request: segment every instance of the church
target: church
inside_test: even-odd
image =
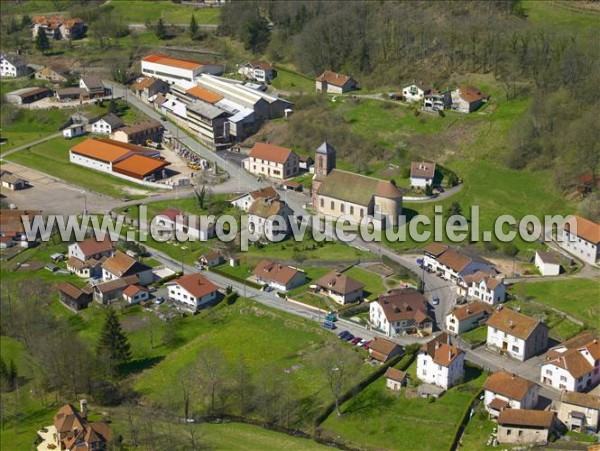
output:
[[[314,211],[330,219],[336,219],[343,215],[352,218],[353,222],[359,223],[364,216],[372,216],[375,229],[381,230],[398,225],[398,219],[402,212],[402,191],[392,182],[350,172],[336,169],[336,150],[329,143],[325,142],[316,149],[312,187],[312,202]]]

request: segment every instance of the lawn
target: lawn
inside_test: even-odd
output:
[[[471,344],[478,344],[487,341],[487,326],[484,325],[471,330],[461,334],[460,337],[467,342]]]
[[[189,24],[192,13],[194,14],[196,19],[199,24],[218,24],[220,15],[219,8],[195,8],[183,5],[179,5],[169,1],[161,1],[147,0],[141,1],[122,0],[111,2],[107,7],[112,8],[115,17],[119,17],[126,23],[137,23],[156,22],[160,16],[167,24]]]
[[[336,436],[341,436],[352,447],[386,449],[405,449],[438,450],[449,448],[462,415],[475,394],[484,383],[486,375],[477,369],[467,367],[468,382],[451,389],[439,399],[433,402],[417,397],[407,397],[407,388],[403,388],[399,395],[393,394],[385,386],[385,378],[381,377],[356,396],[342,406],[342,416],[338,417],[334,412],[321,426],[326,432]],[[416,362],[406,372],[414,374]]]
[[[585,8],[585,2],[581,2],[579,5],[575,2],[563,1],[557,1],[525,0],[521,2],[526,15],[526,20],[540,26],[552,27],[553,31],[560,30],[571,31],[575,29],[585,33],[597,33],[600,19],[600,14],[597,9],[589,8]]]
[[[289,91],[312,92],[315,88],[314,81],[315,80],[304,75],[281,66],[275,66],[277,73],[277,77],[272,82],[273,87],[279,90]]]
[[[486,411],[481,403],[475,409],[475,413],[468,422],[463,434],[461,441],[461,446],[458,448],[462,451],[478,451],[485,448],[488,439],[493,428],[497,427],[495,422],[489,419],[487,411]],[[506,445],[502,445],[503,449]]]
[[[6,159],[11,161],[37,170],[92,191],[113,197],[121,197],[135,190],[152,191],[152,189],[99,172],[80,166],[69,163],[69,149],[86,138],[77,138],[70,140],[58,137],[27,149],[22,150],[11,155]]]
[[[310,235],[310,230],[308,230],[306,235],[301,242],[295,242],[289,239],[280,243],[270,243],[262,246],[250,246],[246,254],[248,257],[266,258],[296,262],[295,265],[301,266],[304,261],[309,261],[313,260],[337,262],[354,262],[361,259],[373,258],[373,255],[367,252],[361,251],[339,241],[324,241],[318,244]]]
[[[600,332],[600,304],[598,300],[600,297],[600,279],[581,279],[558,280],[554,281],[529,283],[520,283],[513,286],[510,290],[512,294],[516,295],[520,298],[531,299],[539,303],[545,304],[560,310],[586,323],[586,327],[593,328]]]
[[[0,147],[0,151],[4,152],[52,134],[58,133],[60,126],[66,122],[70,114],[75,111],[63,109],[38,110],[18,109],[18,115],[16,120],[9,124],[2,127],[1,136],[8,141]]]

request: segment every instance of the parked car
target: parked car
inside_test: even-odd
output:
[[[418,258],[417,257],[416,262],[419,267],[422,267],[424,262],[424,259],[422,258]]]
[[[356,337],[350,341],[351,344],[356,345],[363,339],[360,337]]]
[[[359,347],[364,347],[364,346],[367,342],[367,340],[366,339],[362,339],[355,345]]]
[[[367,341],[366,344],[365,342],[363,346],[365,349],[369,349],[370,345],[372,342],[372,340]]]
[[[348,334],[345,338],[346,341],[350,341],[354,339],[355,338],[353,334],[349,333]]]
[[[328,321],[334,322],[337,321],[337,317],[335,313],[328,313],[330,314],[326,315],[325,319]]]
[[[160,296],[157,296],[155,300],[155,304],[159,305],[161,304],[165,301],[164,297]]]
[[[439,299],[440,298],[436,296],[436,297],[433,298],[432,303],[434,305],[438,305],[440,301]]]
[[[349,333],[350,335],[350,332],[346,330],[343,331],[339,333],[338,332],[338,336],[340,339],[344,339]]]
[[[329,321],[325,321],[322,323],[322,327],[329,330],[333,330],[337,327],[336,326],[333,322]]]

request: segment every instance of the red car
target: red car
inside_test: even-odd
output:
[[[361,341],[363,339],[360,337],[355,337],[354,339],[349,342],[354,345],[355,345]]]

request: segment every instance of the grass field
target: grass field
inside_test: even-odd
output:
[[[199,24],[218,24],[220,15],[219,8],[195,8],[188,6],[175,4],[170,1],[162,1],[146,0],[142,1],[124,0],[117,0],[104,7],[111,7],[116,17],[120,18],[126,23],[144,23],[148,21],[156,22],[160,16],[167,24],[189,24],[192,13],[194,14],[196,19]]]
[[[596,279],[592,280],[588,279],[570,279],[544,282],[526,283],[517,284],[512,287],[511,292],[521,298],[531,299],[539,303],[545,304],[560,310],[586,323],[586,326],[600,331],[600,305],[598,301],[600,297],[600,280]]]
[[[403,388],[399,395],[393,394],[385,386],[385,377],[380,378],[342,406],[342,417],[333,414],[320,426],[328,432],[342,437],[355,448],[367,446],[379,449],[408,449],[435,450],[448,449],[454,436],[455,430],[464,411],[478,389],[483,385],[486,375],[472,368],[467,368],[468,382],[451,389],[434,403],[418,397],[410,398],[406,397],[407,389]],[[409,367],[408,374],[415,373],[416,361]]]
[[[376,298],[378,294],[382,293],[385,289],[381,276],[375,273],[357,266],[355,266],[344,272],[345,275],[358,281],[365,285],[364,292],[364,297],[372,299]]]
[[[277,77],[272,82],[272,86],[277,89],[287,91],[308,92],[312,92],[314,89],[314,80],[304,75],[281,66],[275,66],[277,73]]]
[[[335,242],[325,241],[320,245],[308,233],[302,242],[296,242],[289,239],[280,243],[270,243],[262,247],[254,246],[250,246],[245,255],[257,258],[266,258],[284,260],[298,260],[298,266],[305,260],[309,260],[351,262],[367,258],[373,258],[372,254],[351,247],[346,244],[336,241]],[[300,257],[302,261],[297,258]]]
[[[27,149],[22,150],[7,157],[8,160],[40,171],[78,186],[113,197],[121,197],[129,193],[129,189],[148,191],[152,191],[152,189],[116,178],[109,175],[69,163],[69,149],[86,138],[76,138],[69,140],[58,137]]]
[[[526,16],[526,20],[538,25],[551,27],[555,30],[571,30],[576,29],[581,32],[590,33],[597,33],[600,19],[600,12],[596,9],[585,7],[585,1],[578,5],[577,2],[559,1],[523,0],[522,3]]]
[[[461,445],[459,449],[462,451],[478,451],[485,448],[488,439],[490,434],[497,425],[492,420],[488,419],[488,414],[481,403],[476,408],[474,414],[468,422],[463,434],[461,441]],[[503,449],[506,445],[502,445]]]
[[[471,344],[476,344],[481,343],[486,341],[487,337],[487,326],[484,325],[461,334],[460,337],[467,342]]]

